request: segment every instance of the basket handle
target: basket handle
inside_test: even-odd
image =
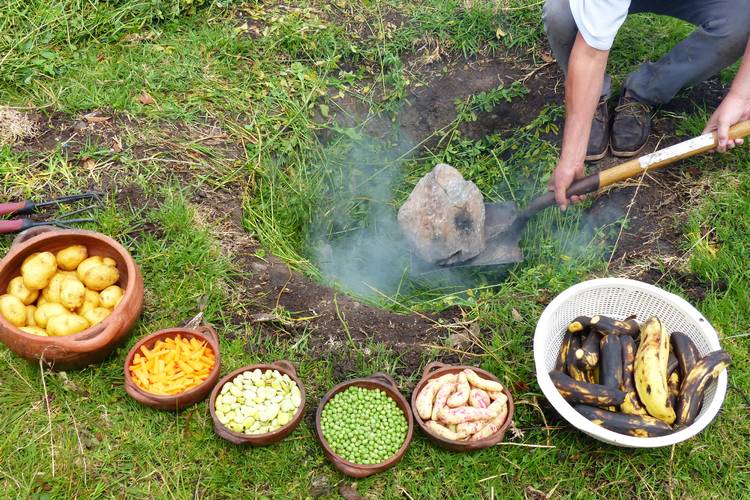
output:
[[[214,425],[216,433],[221,437],[234,444],[239,445],[247,444],[246,440],[235,435],[231,432],[222,424],[218,420],[218,418],[214,418]]]
[[[281,368],[291,373],[295,377],[297,377],[297,372],[294,364],[287,360],[281,359],[283,360],[279,360],[275,361],[270,365]]]
[[[425,378],[433,372],[438,370],[450,366],[439,361],[434,361],[427,364],[424,369],[422,374],[422,378]]]
[[[388,374],[384,372],[378,372],[366,378],[373,380],[381,382],[386,384],[394,389],[399,390],[395,380]]]

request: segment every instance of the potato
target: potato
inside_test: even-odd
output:
[[[416,400],[416,409],[418,413],[423,420],[430,420],[431,418],[434,398],[438,388],[436,383],[429,382],[420,392]]]
[[[84,303],[86,288],[77,278],[69,276],[65,276],[60,287],[60,303],[68,309],[75,309],[81,307]]]
[[[65,312],[67,313],[50,318],[47,327],[47,333],[51,336],[62,336],[71,335],[82,331],[86,329],[90,326],[88,320],[76,314]]]
[[[46,287],[51,279],[57,271],[57,263],[54,255],[50,252],[42,252],[26,260],[21,267],[21,272],[25,286],[32,290],[40,290]]]
[[[56,258],[58,267],[66,271],[71,271],[76,270],[80,263],[88,257],[88,252],[86,247],[82,245],[72,245],[58,252]]]
[[[43,295],[39,297],[36,303],[37,307],[38,307],[46,303],[50,303],[49,302]]]
[[[102,260],[103,264],[104,264],[111,267],[116,267],[116,261],[113,259],[109,257],[103,257]]]
[[[25,326],[26,322],[26,307],[18,297],[8,294],[0,296],[0,314],[9,322],[13,325],[19,327]]]
[[[84,302],[84,304],[80,307],[75,310],[75,313],[81,316],[86,317],[87,314],[91,311],[100,306],[97,306],[90,302]]]
[[[471,369],[466,369],[464,371],[470,384],[475,387],[481,389],[485,390],[487,392],[503,392],[503,386],[498,382],[487,380],[482,378]]]
[[[111,310],[103,307],[98,307],[87,310],[82,316],[90,323],[91,327],[101,322],[105,319],[111,314]]]
[[[34,315],[38,307],[32,304],[26,306],[26,326],[29,327],[33,327],[37,326],[34,317]]]
[[[39,336],[48,336],[47,332],[43,329],[35,326],[26,326],[24,327],[20,327],[21,330],[27,333]]]
[[[84,301],[93,304],[94,307],[98,307],[101,303],[100,295],[97,291],[86,289]]]
[[[34,302],[37,298],[39,294],[38,290],[31,290],[24,285],[23,279],[22,275],[12,279],[8,284],[7,293],[20,299],[24,305],[28,305]]]
[[[48,302],[38,307],[34,315],[34,318],[37,325],[42,328],[46,328],[49,320],[54,317],[64,314],[69,314],[69,311],[65,307],[58,303]]]
[[[113,309],[119,302],[119,301],[123,296],[123,291],[118,285],[113,285],[106,288],[100,292],[100,303],[102,307]]]
[[[82,316],[85,316],[84,312],[91,310],[100,306],[100,296],[98,292],[86,288],[85,290],[84,303],[80,307],[76,309],[76,313]]]
[[[52,278],[47,286],[42,291],[42,297],[48,302],[57,303],[61,303],[60,292],[62,283],[66,277],[65,275],[58,271]]]
[[[78,278],[83,282],[83,277],[86,272],[93,267],[98,266],[104,265],[101,256],[93,256],[87,258],[80,263],[76,270]]]
[[[104,289],[116,283],[119,279],[119,273],[116,267],[102,265],[87,268],[82,280],[88,288],[99,291]]]

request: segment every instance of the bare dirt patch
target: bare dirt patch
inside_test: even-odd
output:
[[[557,69],[550,65],[535,65],[524,62],[524,58],[510,53],[490,58],[441,61],[433,64],[421,65],[419,58],[406,63],[419,73],[418,86],[413,86],[407,91],[406,102],[397,119],[403,133],[419,142],[444,129],[457,118],[457,104],[478,93],[492,90],[501,86],[507,87],[516,81],[523,81],[529,93],[510,102],[501,102],[488,111],[479,111],[477,121],[461,123],[458,128],[463,136],[476,140],[490,134],[507,132],[527,124],[536,117],[547,104],[562,103],[562,95],[555,91]]]
[[[706,160],[700,170],[686,162],[680,162],[641,178],[632,179],[620,186],[615,187],[598,196],[586,214],[585,223],[598,227],[614,223],[627,216],[627,222],[617,240],[617,245],[612,255],[610,270],[615,273],[652,283],[662,280],[666,270],[685,284],[686,291],[697,300],[706,295],[703,287],[688,275],[680,273],[680,266],[688,256],[685,251],[683,230],[689,208],[697,203],[706,188],[701,179],[706,170],[710,170],[717,163]],[[718,105],[726,91],[717,79],[712,79],[682,93],[670,103],[658,110],[654,119],[652,134],[643,154],[663,148],[687,139],[676,135],[676,121],[680,114],[691,112],[699,108],[713,109]],[[609,157],[591,165],[589,171],[604,170],[624,160]]]

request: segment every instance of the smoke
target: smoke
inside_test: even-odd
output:
[[[370,299],[381,299],[383,294],[391,297],[407,293],[415,287],[424,288],[467,286],[471,284],[466,278],[465,272],[438,268],[421,263],[415,267],[410,247],[397,222],[399,191],[407,191],[406,176],[415,143],[399,135],[388,138],[374,137],[350,132],[326,148],[325,158],[318,170],[322,187],[307,238],[307,244],[311,258],[324,279],[355,295]]]
[[[562,252],[569,257],[580,260],[608,258],[627,214],[627,205],[632,201],[633,191],[626,188],[613,190],[598,196],[589,208],[583,212],[577,224],[572,224],[564,236],[558,233]]]

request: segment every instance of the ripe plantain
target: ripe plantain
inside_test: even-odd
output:
[[[679,368],[679,364],[678,359],[674,353],[675,352],[671,352],[669,353],[668,362],[667,373],[668,377],[670,376]]]
[[[595,424],[618,433],[640,437],[650,437],[667,435],[673,432],[673,429],[658,419],[649,416],[629,415],[630,414],[617,413],[586,405],[576,404],[574,407],[579,413]]]
[[[579,316],[572,321],[569,325],[567,329],[568,333],[579,333],[584,334],[588,332],[590,328],[590,324],[591,318],[586,316]]]
[[[571,335],[567,356],[567,361],[566,366],[568,374],[575,380],[585,382],[587,379],[585,372],[578,367],[577,363],[577,359],[575,354],[581,346],[581,336],[577,335]]]
[[[634,360],[636,349],[635,342],[629,335],[620,337],[622,348],[622,362],[623,368],[622,385],[621,389],[626,393],[625,401],[620,405],[620,409],[623,413],[635,415],[646,416],[647,412],[643,407],[636,393],[634,378]]]
[[[723,371],[731,364],[731,359],[727,351],[719,350],[710,353],[697,362],[687,376],[682,384],[681,393],[679,397],[677,408],[677,424],[680,426],[688,426],[693,423],[698,413],[703,400],[705,390],[719,375]]]
[[[600,372],[601,384],[616,389],[621,389],[622,385],[623,370],[622,359],[622,345],[620,337],[616,335],[607,335],[602,338],[600,345]]]
[[[600,353],[600,343],[601,335],[597,332],[591,331],[585,339],[581,343],[581,347],[575,351],[575,355],[578,368],[584,370],[591,370],[599,363]]]
[[[570,349],[571,333],[566,331],[563,338],[560,351],[558,355],[558,358],[556,363],[555,370],[559,371],[566,372],[567,359],[568,353],[569,347]]]
[[[670,339],[672,350],[678,362],[680,371],[680,375],[684,380],[701,357],[698,353],[693,341],[685,334],[680,332],[672,332]]]
[[[620,335],[629,335],[633,337],[637,336],[639,332],[639,326],[637,321],[632,317],[622,320],[616,320],[606,316],[596,315],[591,318],[590,323],[591,329],[599,332],[603,335],[615,334]]]
[[[612,388],[601,385],[578,381],[565,374],[551,370],[549,374],[553,383],[563,398],[570,403],[577,403],[600,406],[614,406],[619,405],[624,401],[625,393],[616,388]]]
[[[649,414],[671,425],[675,421],[676,415],[669,398],[669,391],[667,381],[667,372],[669,352],[669,334],[657,317],[652,317],[641,326],[640,343],[636,355],[634,364],[636,388],[639,397]]]

